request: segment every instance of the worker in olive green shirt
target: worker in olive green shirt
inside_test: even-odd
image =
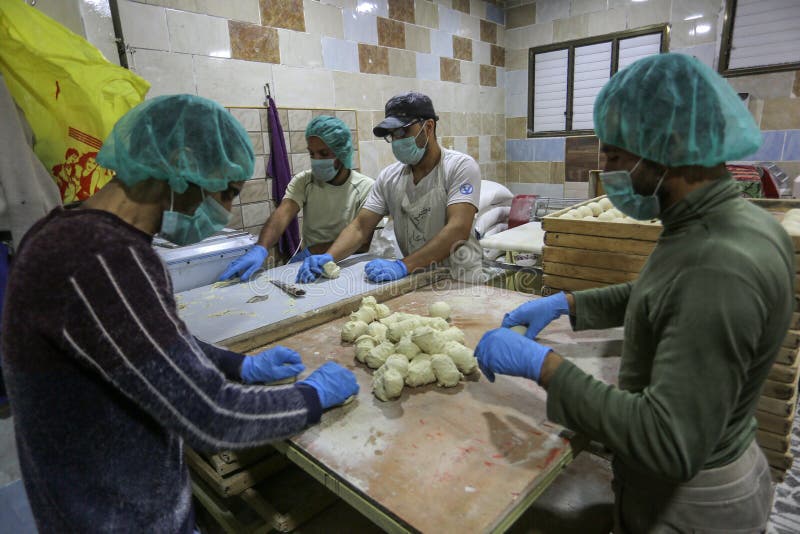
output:
[[[602,90],[595,101],[594,123],[605,157],[605,172],[600,175],[611,203],[626,215],[641,220],[659,217],[665,229],[636,282],[531,300],[506,315],[501,328],[486,333],[475,350],[482,371],[492,381],[495,373],[529,377],[548,390],[547,411],[549,419],[607,445],[614,452],[615,532],[763,532],[771,507],[772,494],[768,464],[755,441],[755,410],[760,391],[788,329],[793,308],[794,251],[790,239],[770,213],[742,199],[739,188],[727,172],[723,162],[752,154],[762,142],[759,130],[735,92],[719,75],[690,56],[664,54],[643,58],[615,75]],[[576,330],[625,327],[618,389],[597,380],[533,339],[552,319],[568,313]],[[527,325],[524,337],[506,327]]]
[[[312,169],[296,174],[288,185],[283,199],[262,228],[256,245],[243,256],[234,260],[218,279],[225,280],[237,276],[246,281],[261,267],[268,256],[268,249],[275,245],[292,220],[303,208],[302,247],[289,261],[298,262],[315,253],[321,253],[328,249],[339,234],[355,217],[365,202],[375,180],[353,170],[353,144],[350,130],[341,119],[321,114],[310,121],[305,132]],[[362,247],[369,246],[367,241]]]

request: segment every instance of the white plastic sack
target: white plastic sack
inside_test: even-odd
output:
[[[478,235],[479,239],[485,237],[488,230],[500,223],[507,223],[509,218],[510,211],[510,207],[506,206],[498,206],[487,211],[483,214],[477,217],[474,228]]]

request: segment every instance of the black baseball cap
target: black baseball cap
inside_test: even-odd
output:
[[[433,105],[431,100],[428,96],[418,92],[408,92],[403,94],[394,96],[388,100],[385,106],[385,119],[378,125],[374,127],[373,132],[376,137],[385,137],[390,131],[404,126],[412,122],[417,119],[432,119],[438,121],[438,117],[435,113]]]

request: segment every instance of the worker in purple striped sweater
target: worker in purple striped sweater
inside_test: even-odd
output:
[[[155,232],[179,244],[196,243],[227,224],[232,202],[254,170],[253,150],[245,130],[224,108],[211,101],[187,94],[153,98],[130,111],[118,122],[97,157],[99,164],[116,171],[116,178],[81,206],[55,209],[27,232],[12,266],[2,327],[3,364],[10,396],[23,478],[39,532],[193,532],[194,524],[189,477],[183,458],[183,443],[205,451],[251,448],[289,436],[320,420],[321,410],[340,404],[359,390],[352,372],[329,362],[295,385],[272,387],[249,385],[297,375],[304,370],[298,353],[279,346],[250,358],[200,342],[188,330],[178,315],[169,276],[150,244]]]

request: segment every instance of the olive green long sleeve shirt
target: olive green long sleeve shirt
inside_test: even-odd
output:
[[[794,250],[790,238],[770,213],[740,198],[738,188],[731,178],[723,178],[695,191],[663,213],[664,231],[636,282],[575,293],[574,325],[576,330],[605,328],[624,325],[624,340],[618,388],[600,382],[567,361],[558,368],[548,388],[548,418],[606,444],[626,467],[663,480],[686,481],[700,470],[724,465],[739,457],[755,437],[756,423],[754,415],[760,390],[786,334],[793,310]]]

